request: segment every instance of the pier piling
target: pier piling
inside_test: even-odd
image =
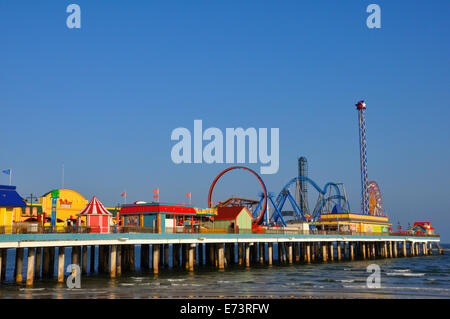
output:
[[[271,242],[269,243],[268,244],[268,265],[271,266],[273,265],[273,243]]]
[[[18,248],[17,247],[16,252],[15,272],[16,283],[22,283],[23,279],[23,261],[24,249],[22,248]]]
[[[29,287],[33,285],[34,272],[35,260],[35,249],[33,248],[28,248],[27,268],[27,274],[26,281],[26,285]]]
[[[112,245],[111,247],[110,256],[110,278],[116,278],[116,264],[117,258],[116,260],[117,254],[117,247],[116,245]]]
[[[159,268],[159,260],[160,254],[159,245],[152,244],[153,256],[153,272],[154,274],[158,274]]]
[[[64,282],[64,274],[65,268],[64,270],[65,264],[65,247],[58,247],[58,267],[57,282],[61,283]]]
[[[41,269],[42,253],[42,249],[43,248],[40,247],[36,248],[35,257],[35,279],[39,279],[41,274]]]

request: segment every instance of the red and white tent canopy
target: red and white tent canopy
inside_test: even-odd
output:
[[[95,196],[92,199],[81,212],[76,215],[81,216],[88,216],[97,215],[110,216],[112,215]]]

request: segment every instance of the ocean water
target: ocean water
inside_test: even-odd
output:
[[[68,289],[65,284],[57,284],[56,278],[48,280],[37,279],[31,289],[22,284],[15,284],[13,280],[14,254],[11,249],[8,256],[7,279],[0,286],[0,298],[87,298],[91,299],[104,298],[241,298],[362,298],[450,298],[450,257],[447,252],[443,255],[387,259],[375,259],[363,261],[347,261],[323,263],[266,266],[256,265],[249,269],[237,266],[232,266],[223,271],[207,268],[202,268],[192,273],[182,270],[162,270],[156,276],[150,270],[124,274],[116,279],[110,279],[107,275],[89,274],[82,276],[80,289]],[[380,288],[368,288],[366,283],[369,274],[367,267],[372,264],[377,264],[380,268]],[[138,266],[139,247],[136,248],[136,258]],[[66,256],[70,254],[70,249],[66,249]],[[441,245],[445,248],[450,248],[450,245]]]

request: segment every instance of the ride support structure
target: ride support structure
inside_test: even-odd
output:
[[[361,183],[361,213],[367,215],[369,214],[369,187],[368,183],[367,162],[367,156],[366,133],[366,122],[365,117],[366,103],[362,100],[355,105],[358,111],[359,131],[360,157]]]

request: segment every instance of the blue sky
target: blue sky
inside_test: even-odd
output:
[[[395,224],[430,220],[449,242],[450,235],[445,233],[450,226],[449,67],[450,2],[446,1],[163,1],[0,1],[0,71],[1,139],[0,168],[13,168],[13,181],[21,194],[41,194],[61,185],[61,164],[65,164],[65,186],[75,189],[89,198],[95,194],[108,206],[121,202],[120,194],[126,189],[129,201],[152,199],[152,189],[159,187],[162,201],[185,202],[185,193],[192,192],[192,203],[205,207],[210,181],[229,164],[173,164],[170,157],[172,130],[178,127],[193,129],[193,119],[202,119],[204,127],[280,128],[280,168],[277,174],[263,176],[269,189],[276,194],[296,172],[297,156],[308,157],[310,177],[322,186],[329,181],[344,182],[353,211],[360,208],[360,182],[357,114],[353,103],[364,98],[367,104],[368,174],[380,184],[386,211]],[[251,176],[233,172],[222,180],[215,192],[216,202],[234,194],[255,198],[260,190]],[[78,30],[66,28],[66,8],[72,2],[81,6],[82,29]],[[382,29],[368,29],[366,8],[371,2],[381,6]],[[8,184],[8,176],[2,175],[0,183]],[[249,167],[259,170],[259,164]]]

